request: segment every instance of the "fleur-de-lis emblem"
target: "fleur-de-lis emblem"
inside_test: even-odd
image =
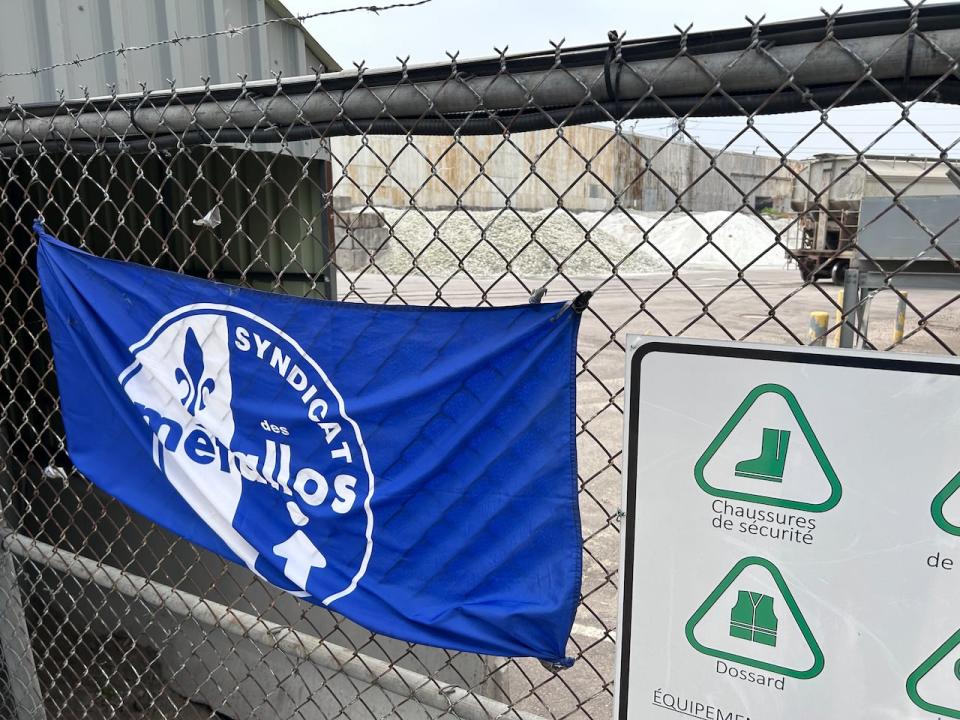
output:
[[[197,411],[204,409],[207,398],[215,388],[215,381],[211,378],[201,381],[205,368],[203,350],[192,328],[188,328],[185,337],[183,360],[183,367],[178,367],[175,372],[175,376],[178,386],[185,386],[185,395],[179,399],[191,415],[195,415]]]

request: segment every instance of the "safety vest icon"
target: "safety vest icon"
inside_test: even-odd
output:
[[[730,637],[742,639],[773,647],[776,647],[778,621],[773,608],[773,598],[768,595],[739,589],[737,601],[731,611],[730,628]]]

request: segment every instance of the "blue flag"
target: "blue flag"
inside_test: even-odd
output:
[[[338,612],[374,631],[412,642],[500,656],[527,656],[562,663],[580,592],[581,544],[576,477],[575,414],[575,352],[580,313],[563,303],[465,309],[370,305],[312,300],[255,291],[92,256],[41,232],[38,265],[71,461],[91,482],[158,524],[250,570],[281,589]]]

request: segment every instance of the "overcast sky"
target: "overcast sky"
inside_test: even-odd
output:
[[[495,46],[515,52],[545,50],[551,40],[577,45],[605,42],[607,30],[626,31],[628,39],[675,34],[674,24],[685,26],[692,23],[694,32],[742,26],[744,14],[757,19],[765,13],[768,21],[791,20],[820,14],[821,0],[738,0],[732,3],[715,0],[672,0],[666,3],[637,0],[435,0],[421,7],[397,9],[379,14],[355,13],[307,20],[307,27],[338,62],[346,68],[363,59],[370,68],[397,65],[396,57],[409,57],[414,64],[445,60],[445,52],[461,52],[461,58],[491,55]],[[859,148],[865,148],[900,118],[900,109],[892,105],[839,109],[830,114],[830,121]],[[765,117],[756,123],[763,134],[784,152],[793,146],[818,122],[814,112]],[[927,133],[944,146],[955,142],[960,134],[960,109],[953,106],[918,105],[910,115]],[[878,141],[871,153],[936,155],[940,152],[903,122]],[[735,118],[691,120],[687,130],[708,147],[727,145],[745,125]],[[851,152],[831,130],[822,128],[790,153],[795,158],[821,152]],[[288,7],[297,14],[360,4],[353,0],[287,0]],[[637,132],[665,136],[673,131],[669,118],[630,122]],[[757,134],[751,133],[734,141],[732,149],[749,152],[774,152]],[[844,12],[889,7],[896,3],[864,0],[847,0],[843,5]]]

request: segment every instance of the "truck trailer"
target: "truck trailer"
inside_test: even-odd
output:
[[[960,188],[952,181],[948,166],[940,159],[913,157],[818,155],[803,168],[795,181],[791,207],[801,216],[800,246],[793,250],[803,281],[808,282],[824,277],[841,284],[846,269],[852,265],[867,270],[895,270],[910,262],[903,272],[926,274],[960,274],[956,261],[960,259]]]

